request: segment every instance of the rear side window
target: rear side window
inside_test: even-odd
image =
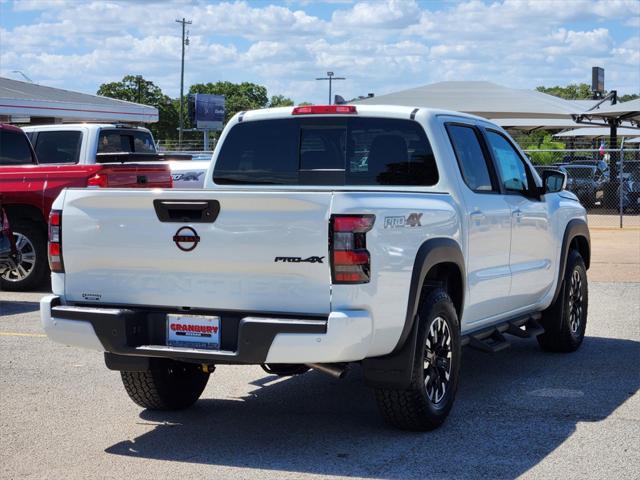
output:
[[[39,163],[44,164],[71,163],[78,163],[79,159],[82,137],[82,132],[76,131],[41,131],[37,133],[35,151]]]
[[[486,158],[481,147],[477,132],[473,127],[469,126],[453,125],[447,125],[447,130],[455,152],[462,175],[465,182],[471,190],[482,192],[491,192],[493,188]]]
[[[155,153],[156,151],[152,136],[149,132],[132,130],[119,130],[113,129],[111,130],[101,130],[99,136],[99,141],[97,153]]]
[[[18,132],[5,130],[0,130],[0,165],[18,165],[31,164],[33,163],[32,154],[27,137],[22,132]]]
[[[219,184],[286,184],[309,185],[435,185],[438,180],[438,174],[432,150],[424,131],[418,123],[409,120],[366,118],[299,118],[249,122],[238,124],[228,134],[222,146],[214,172],[214,181]]]

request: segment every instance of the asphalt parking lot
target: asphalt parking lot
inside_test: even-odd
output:
[[[335,476],[394,479],[417,478],[640,478],[640,283],[591,283],[588,336],[579,352],[569,355],[541,353],[535,341],[515,340],[512,348],[494,356],[467,349],[464,354],[461,383],[455,408],[443,428],[427,434],[404,433],[387,428],[379,418],[371,392],[363,385],[357,368],[342,382],[315,372],[284,380],[264,373],[259,367],[219,366],[201,399],[193,409],[178,413],[145,412],[128,400],[117,373],[105,370],[101,354],[65,347],[43,339],[36,304],[42,293],[16,294],[1,292],[0,341],[0,385],[2,478],[315,478]]]

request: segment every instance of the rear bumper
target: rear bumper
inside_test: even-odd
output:
[[[221,350],[212,351],[166,346],[166,327],[165,314],[171,312],[154,309],[134,308],[72,306],[62,305],[59,296],[51,295],[41,299],[41,319],[45,332],[51,340],[68,345],[128,356],[155,357],[206,363],[258,364],[265,363],[327,363],[357,361],[366,358],[372,335],[372,321],[367,311],[356,310],[332,312],[325,317],[284,314],[280,315],[257,313],[219,312],[206,312],[221,316]]]

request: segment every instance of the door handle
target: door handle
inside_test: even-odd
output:
[[[483,220],[487,217],[486,216],[483,212],[479,210],[476,210],[470,213],[470,218],[475,219],[473,220],[479,221]]]
[[[220,211],[220,203],[216,200],[205,200],[201,201],[189,200],[160,200],[158,199],[153,201],[154,206],[158,219],[162,222],[189,223],[214,223]]]
[[[518,208],[513,211],[513,216],[514,216],[519,220],[522,218],[523,214],[523,212]]]

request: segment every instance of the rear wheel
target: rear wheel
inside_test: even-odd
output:
[[[147,409],[154,410],[177,410],[187,408],[196,402],[202,393],[209,379],[209,373],[204,372],[199,365],[175,361],[160,361],[154,363],[151,369],[140,372],[121,372],[122,381],[129,397],[137,404]]]
[[[577,350],[583,341],[586,327],[588,306],[588,287],[586,269],[581,255],[575,250],[571,250],[569,253],[562,287],[557,299],[543,314],[541,322],[546,331],[537,337],[540,347],[545,350],[556,352],[571,352]]]
[[[460,359],[459,323],[454,306],[448,294],[442,289],[437,289],[429,294],[422,303],[419,314],[418,343],[413,361],[413,374],[410,386],[405,390],[376,388],[376,399],[380,410],[386,422],[396,427],[407,430],[424,431],[435,429],[443,423],[452,407],[457,388]]]
[[[14,291],[22,291],[31,289],[41,285],[45,276],[48,272],[48,263],[46,246],[45,229],[37,224],[26,222],[17,222],[12,228],[18,252],[17,268],[5,271],[0,278],[0,284],[3,290]]]

